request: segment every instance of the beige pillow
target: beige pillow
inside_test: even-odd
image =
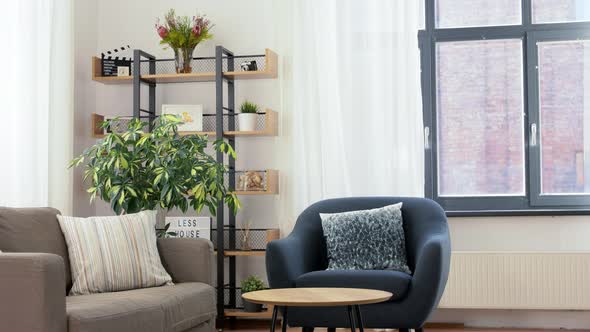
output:
[[[67,244],[72,275],[73,285],[70,291],[70,295],[77,295],[106,292],[110,292],[172,284],[171,278],[162,265],[157,249],[155,228],[156,220],[156,211],[144,211],[140,213],[116,216],[80,218],[57,215],[58,219]]]

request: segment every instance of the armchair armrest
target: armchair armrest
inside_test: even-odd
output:
[[[448,233],[444,234],[433,234],[424,239],[417,248],[416,265],[410,290],[406,299],[416,313],[422,313],[429,314],[435,309],[443,293],[447,281],[450,264],[450,242]],[[424,321],[429,317],[420,317]]]
[[[214,266],[213,268],[214,256],[213,245],[211,241],[203,239],[177,238],[162,238],[157,240],[157,245],[163,265],[171,276],[174,282],[180,283],[185,282],[202,282],[213,286],[214,275]]]
[[[269,242],[266,251],[266,267],[269,284],[271,288],[287,288],[294,287],[296,278],[306,273],[324,268],[321,267],[323,255],[320,252],[321,248],[311,236],[300,235],[296,230],[286,238]]]
[[[67,330],[66,309],[66,297],[65,266],[63,260],[59,255],[42,253],[0,253],[0,304],[0,320],[5,331],[30,331],[61,332]]]

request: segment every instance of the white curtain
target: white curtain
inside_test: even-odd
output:
[[[72,2],[68,0],[20,0],[3,2],[0,17],[5,29],[0,56],[2,79],[0,94],[0,160],[0,206],[24,207],[29,206],[50,206],[58,208],[64,213],[72,213],[72,189],[71,172],[66,169],[68,161],[72,158],[73,114],[73,59]]]
[[[276,9],[278,50],[281,58],[282,124],[283,169],[285,174],[281,181],[283,223],[292,224],[297,214],[310,204],[321,199],[337,197],[386,195],[423,196],[423,145],[419,55],[417,35],[419,23],[420,1],[382,0],[363,1],[353,0],[290,0],[279,2]],[[288,230],[291,225],[283,225],[283,230]]]

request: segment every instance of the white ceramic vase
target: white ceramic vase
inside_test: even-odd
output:
[[[239,130],[242,131],[255,131],[256,129],[257,115],[258,117],[257,113],[240,113],[238,114],[239,124]]]

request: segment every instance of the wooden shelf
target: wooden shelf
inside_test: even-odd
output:
[[[223,136],[244,137],[255,137],[274,136],[278,136],[278,113],[275,111],[266,108],[264,116],[264,127],[262,130],[248,131],[225,131]],[[216,132],[207,131],[209,132],[179,132],[179,135],[207,135],[213,138],[216,136]]]
[[[271,319],[272,317],[273,306],[268,306],[270,307],[266,309],[262,309],[264,310],[260,312],[248,312],[238,309],[225,309],[223,314],[227,317],[231,317],[254,318],[264,318]]]
[[[263,137],[278,136],[278,112],[267,109],[264,115],[264,127],[262,130],[250,131],[228,131],[224,132],[224,136],[229,137]],[[103,130],[99,125],[106,119],[103,115],[92,113],[92,136],[96,138],[103,138],[104,136]],[[213,131],[204,132],[204,131],[195,132],[191,131],[185,131],[178,134],[182,136],[193,135],[207,135],[214,140],[217,134]]]
[[[101,128],[101,123],[104,122],[105,118],[104,116],[96,113],[92,113],[91,117],[92,121],[92,127],[91,125],[92,131],[92,137],[97,138],[102,138],[106,135],[104,135],[104,130],[105,129]]]
[[[265,250],[255,250],[247,251],[237,250],[233,251],[229,250],[224,251],[224,256],[265,256],[266,252]]]
[[[227,250],[225,251],[224,252],[224,256],[227,257],[248,256],[265,256],[266,251],[264,250],[253,250],[249,251],[243,250]],[[217,254],[217,250],[215,250],[214,252],[216,256]]]
[[[237,80],[246,79],[273,79],[278,77],[278,57],[276,53],[269,49],[265,49],[265,69],[260,71],[236,71],[224,72],[224,76]],[[141,75],[142,79],[152,82],[159,83],[174,83],[197,82],[208,82],[215,81],[215,72],[199,72],[201,73],[177,74],[173,73],[169,74]],[[103,77],[100,57],[92,57],[92,80],[105,84],[131,84],[133,81],[133,76],[113,77]]]
[[[279,187],[278,170],[266,170],[266,190],[262,191],[236,191],[235,194],[240,195],[275,195],[279,193]]]
[[[251,250],[224,250],[224,256],[265,256],[265,249],[255,249]],[[280,238],[280,229],[266,229],[266,243],[276,240]],[[216,249],[214,253],[217,253]]]

